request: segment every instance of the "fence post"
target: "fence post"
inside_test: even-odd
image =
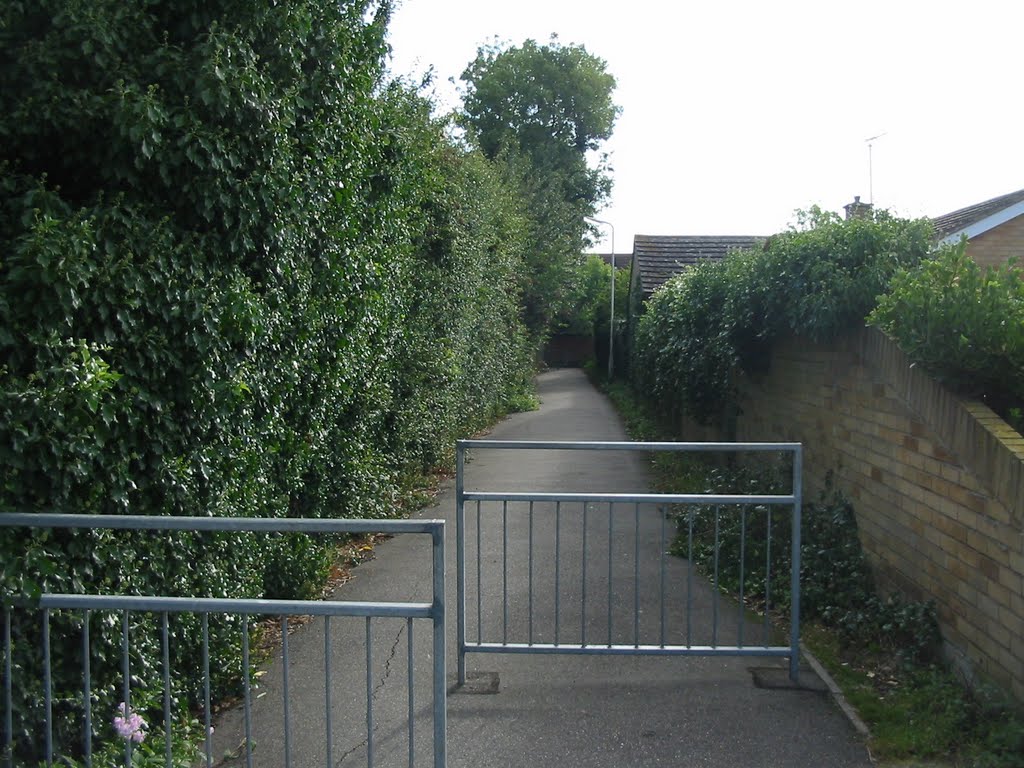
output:
[[[802,488],[802,444],[794,447],[793,460],[793,512],[791,521],[792,531],[791,612],[789,677],[793,683],[797,683],[799,676],[800,603],[801,536]]]
[[[457,557],[457,683],[460,687],[466,683],[466,667],[465,663],[466,643],[465,533],[464,486],[465,443],[461,440],[457,442],[456,493],[456,511],[457,539],[456,543]]]
[[[434,735],[433,739],[434,751],[434,768],[446,768],[447,701],[446,641],[445,540],[444,523],[436,526],[432,532],[434,613],[433,622],[433,661]]]

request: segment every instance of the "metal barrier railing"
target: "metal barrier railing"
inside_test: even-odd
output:
[[[458,682],[465,684],[467,653],[525,653],[617,655],[755,656],[788,658],[790,679],[798,680],[800,621],[800,556],[802,447],[794,443],[672,443],[463,440],[457,444],[457,586]],[[467,490],[465,486],[465,454],[469,449],[676,452],[782,452],[792,456],[792,493],[777,495],[717,494],[508,492]],[[740,507],[740,585],[744,583],[743,567],[749,504],[765,513],[768,547],[764,567],[765,593],[771,595],[771,507],[790,507],[791,560],[789,645],[771,645],[770,605],[764,605],[761,644],[750,643],[743,630],[747,622],[741,585],[733,642],[722,642],[718,538],[720,507]],[[710,588],[702,591],[694,583],[693,505],[714,505],[714,554]],[[685,561],[667,557],[668,505],[687,505]],[[704,642],[697,641],[694,614],[710,613],[710,637]],[[467,605],[471,592],[475,599],[475,639],[470,639]],[[474,583],[467,581],[467,549],[475,549]],[[632,601],[632,615],[621,616],[618,607]],[[487,573],[486,560],[501,564],[491,573]],[[474,502],[475,514],[467,516],[466,504]],[[682,601],[669,598],[675,591],[684,593]],[[500,635],[486,638],[485,626]],[[706,603],[697,610],[697,598]]]
[[[13,767],[12,624],[12,611],[28,609],[41,612],[41,645],[45,718],[38,731],[47,767],[62,758],[53,752],[54,706],[51,679],[50,619],[53,611],[79,611],[83,613],[82,728],[83,764],[92,765],[93,738],[92,685],[90,665],[90,611],[122,612],[122,692],[125,719],[132,711],[129,618],[133,612],[156,613],[160,618],[163,718],[167,767],[172,765],[172,673],[169,660],[169,616],[177,614],[196,614],[201,617],[203,686],[204,766],[214,766],[210,688],[209,617],[214,614],[229,614],[242,617],[242,700],[245,733],[244,750],[246,767],[253,767],[253,707],[249,621],[254,617],[279,617],[281,624],[283,691],[279,716],[283,722],[283,753],[275,765],[293,766],[292,707],[289,673],[291,663],[288,616],[307,615],[324,618],[324,725],[326,766],[333,768],[338,760],[332,735],[331,619],[338,617],[365,618],[365,660],[366,708],[365,748],[367,765],[374,766],[373,619],[405,619],[404,631],[407,639],[408,765],[415,765],[414,620],[429,620],[432,625],[432,766],[442,768],[446,765],[446,648],[445,629],[444,520],[388,520],[280,519],[116,516],[10,513],[0,515],[0,527],[106,529],[201,532],[242,532],[324,534],[423,534],[431,536],[432,601],[428,602],[381,602],[195,598],[191,597],[45,594],[29,603],[12,595],[4,600],[3,674],[4,728],[0,765]],[[132,739],[126,738],[125,765],[131,764]]]

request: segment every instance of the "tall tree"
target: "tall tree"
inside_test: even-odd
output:
[[[511,182],[519,189],[524,212],[531,220],[531,236],[522,284],[525,321],[536,339],[542,339],[563,302],[588,229],[586,221],[608,197],[611,187],[607,155],[599,154],[603,142],[609,138],[620,110],[611,99],[616,79],[607,72],[606,61],[589,53],[582,45],[562,45],[554,38],[544,45],[528,39],[520,47],[484,46],[460,77],[465,84],[462,122],[485,155],[499,162]]]

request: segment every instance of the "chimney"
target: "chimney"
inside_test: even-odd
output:
[[[868,219],[872,218],[872,204],[861,202],[860,196],[855,196],[854,202],[847,204],[844,208],[847,220],[858,219]]]

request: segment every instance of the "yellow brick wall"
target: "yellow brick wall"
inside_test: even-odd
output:
[[[935,599],[947,651],[969,677],[978,674],[1000,684],[1024,701],[1024,440],[983,405],[962,402],[914,368],[893,343],[872,328],[824,346],[801,339],[790,339],[778,345],[768,375],[746,383],[735,439],[757,441],[800,441],[805,447],[806,494],[815,494],[831,470],[837,485],[853,501],[862,540],[882,587],[898,589],[914,599]],[[710,439],[704,431],[690,439]]]
[[[1024,262],[1024,214],[988,231],[969,241],[967,249],[967,254],[982,266],[997,266],[1003,264],[1011,257],[1016,257],[1019,262]]]

